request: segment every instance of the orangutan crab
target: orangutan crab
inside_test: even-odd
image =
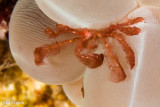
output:
[[[64,25],[58,24],[57,23],[56,30],[57,31],[53,31],[49,28],[46,29],[45,32],[49,37],[50,38],[55,38],[60,35],[64,33],[70,33],[78,35],[79,36],[70,40],[61,41],[50,44],[47,44],[39,47],[35,49],[34,53],[35,59],[35,63],[37,66],[43,64],[43,59],[51,55],[55,55],[59,53],[61,48],[62,49],[68,44],[72,43],[77,42],[77,46],[76,49],[75,54],[83,64],[84,64],[90,68],[96,68],[103,64],[104,57],[105,57],[109,67],[112,72],[111,73],[111,80],[115,82],[119,82],[124,80],[126,77],[126,75],[123,69],[120,64],[118,59],[112,48],[111,44],[105,39],[109,37],[116,39],[121,45],[123,49],[126,54],[126,57],[131,69],[135,66],[135,58],[134,53],[130,46],[128,44],[123,36],[123,35],[134,36],[132,35],[137,35],[139,34],[141,30],[139,28],[135,27],[131,27],[129,26],[143,21],[144,19],[141,17],[134,18],[136,19],[126,21],[126,22],[119,24],[111,25],[107,28],[106,28],[99,30],[94,30],[85,28],[83,29],[74,29]],[[95,54],[94,52],[96,48],[97,50],[98,45],[96,41],[101,40],[104,44],[106,48],[107,52],[104,54]]]

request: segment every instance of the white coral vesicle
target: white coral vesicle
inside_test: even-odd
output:
[[[115,3],[115,0],[84,0],[86,1],[78,0],[62,0],[64,1],[58,0],[36,0],[37,3],[39,7],[48,17],[57,22],[61,24],[63,24],[69,26],[73,28],[88,28],[97,29],[109,26],[110,23],[113,22],[117,22],[117,20],[119,20],[123,19],[126,15],[128,13],[133,10],[137,7],[137,2],[134,0],[117,0]]]

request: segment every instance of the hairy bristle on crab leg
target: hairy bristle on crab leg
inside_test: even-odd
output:
[[[135,65],[135,56],[133,51],[123,36],[125,35],[127,36],[131,36],[138,35],[141,31],[142,30],[136,27],[132,27],[129,25],[133,25],[143,21],[144,20],[141,16],[136,18],[131,20],[128,20],[120,24],[114,24],[116,25],[111,24],[108,28],[105,28],[100,30],[86,29],[88,28],[80,29],[74,29],[62,24],[57,24],[56,27],[55,31],[49,28],[46,29],[45,32],[49,37],[50,38],[54,38],[62,34],[67,33],[71,33],[77,35],[78,37],[72,39],[53,43],[49,45],[49,44],[41,46],[35,49],[34,53],[35,57],[35,64],[38,65],[44,64],[43,61],[44,58],[49,56],[52,55],[57,55],[60,51],[66,44],[77,42],[76,51],[75,49],[75,54],[80,61],[84,64],[90,68],[96,68],[102,65],[104,58],[105,58],[111,71],[111,80],[114,82],[118,82],[123,81],[126,77],[126,75],[118,59],[116,54],[113,49],[111,45],[106,39],[110,37],[118,41],[126,54],[126,58],[132,70]],[[104,56],[104,54],[96,54],[93,52],[97,49],[99,40],[100,40],[104,43],[106,48],[106,52]],[[119,30],[119,32],[116,31]]]

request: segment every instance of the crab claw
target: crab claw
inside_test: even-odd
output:
[[[104,59],[104,55],[102,54],[95,54],[89,55],[81,54],[83,55],[79,55],[78,57],[81,62],[90,68],[96,68],[100,66],[101,65],[102,65]]]

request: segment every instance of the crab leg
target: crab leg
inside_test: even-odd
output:
[[[56,27],[56,31],[54,31],[50,28],[47,28],[45,31],[45,35],[46,33],[49,37],[50,38],[55,38],[60,35],[66,33],[70,33],[79,35],[81,33],[79,31],[71,28],[67,26],[59,24],[57,24]]]
[[[129,36],[131,36],[138,35],[141,31],[142,30],[136,27],[119,27],[118,29],[122,32]]]
[[[35,63],[36,65],[40,65],[44,64],[43,60],[44,58],[49,56],[52,55],[58,55],[56,54],[60,53],[60,49],[64,48],[65,46],[66,45],[77,41],[78,40],[80,39],[78,38],[73,38],[75,39],[68,40],[57,42],[51,44],[47,44],[39,47],[35,49],[34,53],[35,59]]]
[[[127,21],[119,25],[123,26],[127,26],[136,24],[143,21],[145,19],[141,17],[137,17],[137,18],[130,20]]]
[[[99,35],[98,33],[98,37],[101,38],[101,39],[105,45],[105,46],[107,50],[107,52],[105,56],[106,58],[106,60],[111,71],[112,71],[111,74],[111,80],[114,82],[118,82],[123,81],[126,77],[126,75],[122,67],[121,66],[117,57],[111,49],[110,43],[109,45],[100,33]]]
[[[123,38],[122,34],[114,32],[115,33],[113,33],[109,35],[108,36],[112,37],[118,41],[121,45],[123,49],[126,54],[126,57],[131,69],[133,69],[133,68],[135,65],[135,57],[134,53],[132,49],[126,41],[124,37]]]

